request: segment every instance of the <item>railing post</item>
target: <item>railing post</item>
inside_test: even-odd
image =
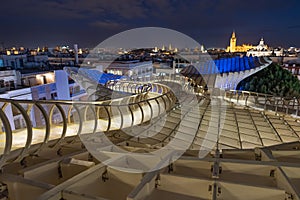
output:
[[[3,154],[0,159],[0,169],[5,164],[7,155],[10,153],[12,145],[12,130],[10,124],[10,123],[4,112],[0,108],[0,118],[2,122],[4,130],[5,130],[5,145],[4,149]]]
[[[297,103],[296,116],[298,116],[299,108],[299,99],[297,99]]]

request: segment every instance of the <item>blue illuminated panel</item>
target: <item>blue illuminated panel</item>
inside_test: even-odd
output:
[[[243,71],[250,70],[259,66],[260,64],[259,59],[256,57],[247,57],[245,56],[243,57],[223,58],[215,60],[211,60],[203,63],[201,64],[197,67],[199,70],[200,74],[214,74],[221,73],[219,74],[228,73],[233,73]],[[113,79],[115,77],[108,77],[107,79],[105,74],[101,79],[105,80],[109,79]]]

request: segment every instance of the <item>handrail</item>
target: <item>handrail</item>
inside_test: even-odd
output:
[[[118,110],[118,115],[121,121],[119,129],[133,126],[145,122],[161,115],[161,114],[170,110],[175,106],[176,98],[171,89],[167,86],[157,83],[153,83],[145,85],[134,83],[136,85],[141,85],[145,87],[138,91],[146,94],[150,92],[157,95],[150,98],[140,98],[141,94],[129,96],[127,103],[124,103],[124,98],[103,101],[99,102],[93,101],[81,101],[59,100],[24,100],[4,99],[0,98],[0,105],[2,102],[2,107],[0,110],[0,119],[2,122],[6,137],[2,155],[0,155],[0,168],[8,162],[12,162],[16,159],[20,160],[27,155],[36,153],[47,146],[50,148],[54,148],[66,141],[67,136],[77,137],[86,131],[84,128],[88,129],[89,133],[94,133],[100,130],[104,131],[115,130],[112,123],[114,116],[112,113],[114,109]],[[26,130],[27,138],[23,146],[16,149],[18,153],[12,156],[11,152],[13,151],[15,140],[17,133],[13,134],[13,130],[10,124],[14,123],[13,115],[5,109],[12,109],[14,106],[18,111],[17,115],[21,114],[26,123]],[[40,125],[43,131],[44,137],[37,142],[33,141],[34,129],[31,117],[32,113],[40,115],[43,119]],[[61,132],[57,137],[53,138],[54,134],[51,129],[58,126],[62,127]],[[74,124],[78,124],[78,130],[67,134],[67,128]],[[144,106],[151,110],[151,117],[145,117]],[[98,119],[107,121],[107,126],[99,126]],[[93,111],[92,120],[87,119],[89,109],[92,109]],[[29,148],[34,144],[38,144],[39,148],[33,151]],[[59,120],[55,122],[51,122],[56,114],[60,115]],[[57,141],[50,146],[47,144],[50,138]],[[135,113],[139,112],[141,116],[141,120],[136,120]],[[129,124],[125,122],[125,118],[133,120]],[[71,117],[75,120],[76,114],[79,120],[72,122]],[[93,125],[84,126],[84,123],[93,123]],[[24,130],[24,127],[18,127],[18,130]],[[127,84],[132,86],[133,82],[127,82]],[[29,108],[26,111],[23,107],[23,105]],[[101,108],[103,108],[104,113],[101,115]],[[99,110],[93,110],[93,107],[94,106]],[[153,109],[158,110],[158,112],[154,112]],[[103,118],[106,112],[107,117]]]
[[[143,98],[140,94],[129,96],[127,103],[124,103],[124,98],[103,101],[99,102],[93,101],[75,101],[53,100],[24,100],[0,99],[0,105],[2,102],[2,107],[0,110],[0,116],[5,134],[5,144],[3,148],[3,152],[0,156],[0,168],[8,162],[11,162],[17,159],[19,160],[26,155],[38,152],[41,148],[45,148],[49,140],[56,140],[53,145],[47,147],[52,148],[56,147],[66,140],[67,136],[72,136],[76,138],[81,134],[88,129],[89,133],[94,133],[99,130],[106,131],[125,128],[144,123],[170,110],[175,106],[177,99],[173,92],[168,86],[156,82],[152,82],[148,85],[138,84],[129,81],[121,83],[115,89],[120,90],[128,88],[134,85],[135,89],[139,85],[145,86],[146,89],[136,90],[139,92],[152,93],[158,96]],[[277,97],[270,95],[245,91],[230,90],[225,92],[223,97],[229,99],[230,101],[235,100],[239,103],[243,103],[247,106],[255,105],[259,107],[263,106],[264,109],[274,108],[274,110],[286,109],[286,114],[296,110],[298,114],[300,104],[298,99],[285,99],[281,97]],[[18,149],[18,153],[13,157],[10,155],[13,149],[14,139],[11,117],[5,109],[10,109],[11,106],[15,107],[22,116],[26,123],[26,134],[28,134],[24,146]],[[33,152],[30,148],[34,142],[32,138],[34,134],[30,116],[31,112],[38,112],[44,119],[43,123],[44,137],[38,142],[39,148]],[[58,138],[53,139],[51,129],[57,126],[62,126],[61,133]],[[116,109],[120,121],[118,127],[113,126],[114,115],[112,112]],[[77,123],[79,128],[71,134],[67,135],[67,127]],[[52,118],[54,114],[56,108],[61,118],[57,123],[52,123]],[[106,120],[107,124],[101,127],[99,125],[98,120]],[[150,118],[145,114],[144,108],[150,109]],[[92,120],[88,119],[89,114],[88,109],[92,109]],[[78,115],[78,120],[74,123],[71,119]],[[26,111],[22,106],[22,103],[29,107]],[[140,119],[135,117],[138,111]],[[85,125],[85,123],[93,123],[93,125]],[[250,97],[258,98],[253,101]],[[93,110],[94,105],[98,110]],[[182,79],[174,82],[182,81]],[[8,154],[10,156],[8,161]]]
[[[234,90],[227,90],[229,91],[225,91],[224,98],[228,98],[229,100],[230,101],[235,100],[240,104],[244,103],[245,106],[251,106],[259,108],[263,108],[265,110],[271,110],[277,112],[282,112],[286,114],[293,114],[299,117],[300,98],[294,97],[295,98],[287,97],[280,97],[272,95],[248,91]],[[249,97],[253,97],[254,101],[250,101]],[[243,100],[246,102],[241,102]]]

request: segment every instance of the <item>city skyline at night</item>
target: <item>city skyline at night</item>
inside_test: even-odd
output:
[[[185,34],[209,48],[216,47],[226,47],[232,31],[235,30],[239,39],[237,43],[241,44],[245,43],[256,44],[261,37],[264,37],[267,43],[274,47],[281,46],[286,48],[291,46],[300,47],[300,39],[297,37],[300,27],[298,20],[300,15],[298,11],[299,5],[299,1],[283,1],[279,0],[273,1],[259,1],[245,2],[233,0],[227,1],[178,1],[174,0],[158,1],[154,0],[144,1],[135,1],[127,0],[120,3],[113,1],[89,1],[89,2],[69,0],[65,1],[38,1],[36,0],[24,1],[15,0],[3,2],[0,16],[4,19],[2,22],[0,36],[0,45],[5,47],[16,46],[26,46],[30,47],[45,46],[53,47],[60,44],[71,44],[78,43],[80,46],[92,48],[110,36],[129,29],[143,27],[162,27],[176,30]]]
[[[256,200],[260,199],[291,200],[300,200],[300,21],[300,0],[254,0],[250,1],[232,0],[44,0],[9,0],[0,3],[0,124],[0,200],[93,200],[97,199],[122,200]]]

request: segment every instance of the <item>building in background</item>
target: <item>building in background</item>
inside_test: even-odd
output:
[[[237,46],[237,40],[234,30],[230,39],[230,45],[227,47],[226,52],[232,52],[230,53],[239,52],[246,52],[251,49],[253,48],[253,46],[249,44],[244,44],[240,46]]]
[[[269,46],[264,43],[264,39],[262,37],[258,45],[255,47],[247,51],[247,56],[255,56],[259,57],[264,56],[277,56],[275,57],[283,56],[284,54],[284,50],[282,48],[278,48],[274,49],[269,47]]]
[[[4,71],[0,71],[0,85],[4,83],[5,87],[0,90],[0,98],[10,99],[35,100],[79,100],[87,95],[85,90],[72,80],[68,76],[66,72],[62,70],[54,71],[55,72],[38,73],[22,74],[20,79],[16,70],[8,70]],[[4,108],[5,113],[7,114],[12,130],[26,127],[25,122],[20,112],[13,106],[9,105]],[[32,108],[30,114],[33,120],[32,122],[33,127],[37,127],[43,125],[41,114],[36,108]],[[53,117],[57,120],[61,118],[61,117],[57,109],[55,109]],[[21,85],[16,86],[17,80],[22,80]],[[51,108],[44,108],[48,111]],[[12,89],[12,83],[15,86]],[[5,86],[9,83],[9,87]]]
[[[108,74],[109,73],[117,75],[128,76],[130,80],[142,80],[146,81],[151,79],[150,78],[153,74],[153,66],[152,61],[147,61],[141,62],[138,60],[126,60],[124,61],[116,61],[110,64],[105,70]]]
[[[298,78],[299,81],[300,79],[300,59],[293,59],[295,60],[290,60],[286,62],[282,65],[283,69],[285,69],[291,72],[294,76]]]
[[[25,64],[26,62],[27,64],[27,55],[25,54],[10,54],[10,53],[6,55],[0,55],[0,60],[1,58],[3,67],[10,67],[12,69],[19,69],[24,68]]]

